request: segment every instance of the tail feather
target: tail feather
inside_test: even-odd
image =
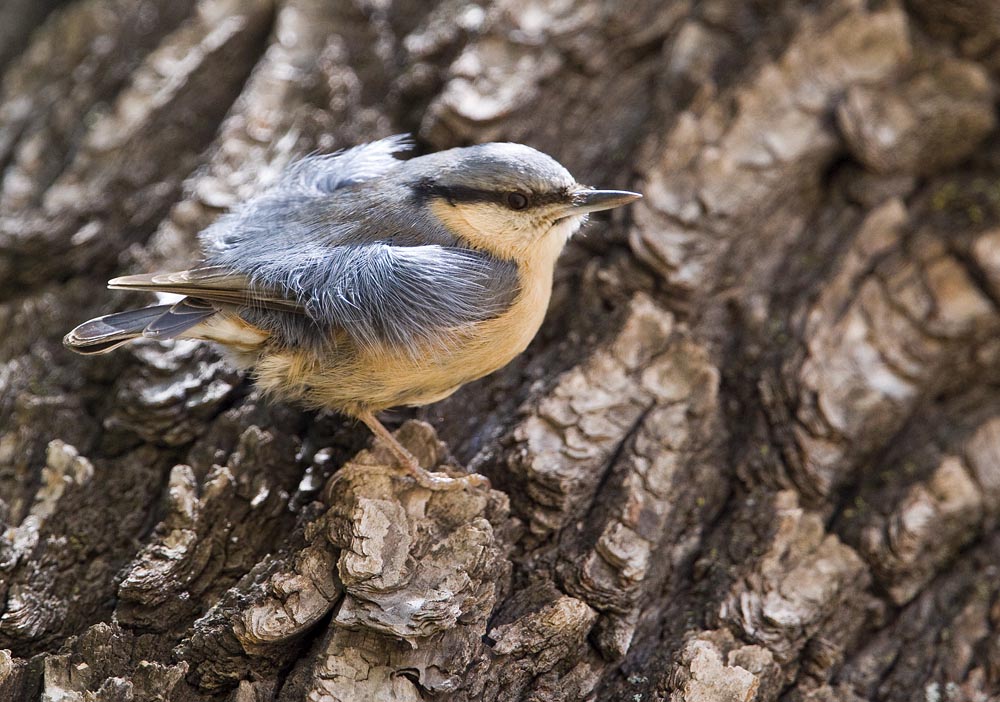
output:
[[[210,304],[202,300],[186,297],[174,304],[164,313],[148,324],[142,331],[142,335],[149,338],[168,339],[175,337],[216,313],[217,309]]]
[[[81,324],[66,335],[63,340],[64,345],[75,352],[86,355],[103,354],[135,339],[144,336],[164,339],[173,337],[189,329],[217,311],[210,306],[202,306],[199,302],[186,299],[174,304],[159,305],[102,316]]]

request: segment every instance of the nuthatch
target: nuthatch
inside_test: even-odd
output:
[[[501,368],[525,349],[538,330],[548,307],[556,258],[589,213],[621,206],[642,196],[636,193],[583,187],[554,159],[529,147],[512,143],[490,143],[400,160],[394,155],[411,147],[406,137],[396,136],[333,154],[307,157],[290,166],[276,185],[240,206],[200,233],[205,266],[174,273],[124,276],[109,281],[109,288],[185,294],[181,301],[98,317],[75,328],[63,340],[70,349],[85,354],[105,353],[135,338],[187,338],[219,342],[240,367],[253,367],[257,384],[273,396],[314,408],[331,408],[363,421],[422,486],[436,489],[483,483],[481,475],[457,479],[426,471],[377,419],[377,412],[397,405],[421,406],[447,397],[464,384]]]

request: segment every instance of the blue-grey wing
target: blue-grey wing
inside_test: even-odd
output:
[[[281,291],[304,307],[303,315],[247,308],[242,314],[250,323],[270,331],[289,344],[326,345],[335,333],[344,332],[360,347],[373,348],[388,346],[405,352],[415,352],[429,343],[447,347],[455,335],[472,324],[499,316],[512,305],[520,289],[516,265],[474,250],[436,245],[399,247],[382,244],[340,247],[304,256],[291,266],[281,261],[250,274],[254,287]]]
[[[131,276],[111,280],[110,288],[181,293],[198,302],[200,312],[208,305],[237,312],[248,322],[272,334],[277,340],[291,346],[326,347],[338,336],[345,334],[360,348],[391,348],[410,353],[434,343],[444,348],[469,325],[499,316],[509,309],[520,291],[517,265],[471,249],[433,245],[396,247],[384,243],[330,248],[304,247],[290,257],[276,255],[269,264],[246,270],[232,270],[217,266],[173,273]]]
[[[413,147],[409,135],[397,135],[331,154],[308,156],[290,165],[275,185],[221,217],[198,235],[207,261],[211,263],[235,249],[245,248],[247,255],[253,256],[258,250],[308,240],[324,239],[327,244],[335,244],[358,238],[366,239],[375,229],[362,226],[366,213],[385,213],[386,209],[366,201],[364,188],[337,202],[331,195],[357,185],[384,177],[401,162],[394,155]]]

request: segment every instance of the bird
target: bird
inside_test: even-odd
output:
[[[424,469],[378,420],[378,413],[391,407],[428,405],[449,396],[464,384],[496,371],[524,351],[541,325],[549,303],[557,257],[591,213],[625,205],[642,197],[639,193],[582,186],[557,160],[531,147],[515,143],[486,143],[402,158],[415,144],[408,135],[397,135],[328,154],[314,154],[290,164],[270,187],[230,210],[198,234],[202,256],[194,268],[175,272],[131,275],[110,279],[108,288],[184,295],[179,301],[105,315],[80,324],[64,337],[66,347],[81,354],[103,354],[136,339],[195,339],[217,343],[235,366],[251,370],[256,385],[272,397],[311,409],[329,408],[365,423],[418,485],[434,490],[483,485],[487,479],[474,473],[456,477]]]

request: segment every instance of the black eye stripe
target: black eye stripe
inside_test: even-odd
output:
[[[531,193],[507,190],[497,191],[480,189],[463,186],[447,186],[425,181],[412,186],[414,193],[422,199],[433,197],[442,198],[451,204],[462,203],[491,202],[513,209],[525,209],[530,207],[561,202],[569,202],[571,197],[568,189],[553,192],[539,193]],[[518,208],[512,207],[508,198],[515,193],[527,197],[527,202],[524,207]]]

